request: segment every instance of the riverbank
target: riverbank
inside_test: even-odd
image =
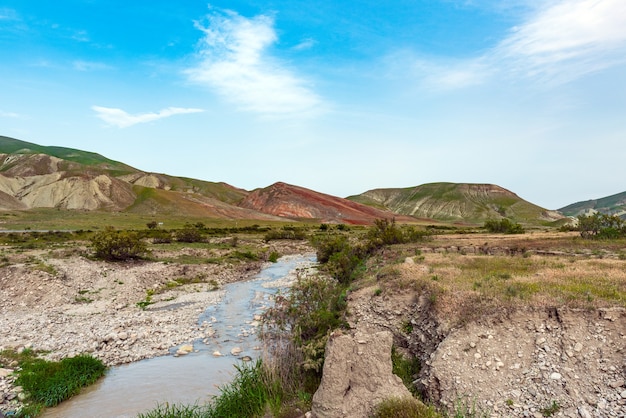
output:
[[[0,267],[0,349],[22,350],[26,348],[46,352],[45,357],[54,360],[89,352],[109,366],[122,364],[172,353],[175,348],[199,339],[210,338],[214,333],[210,319],[198,325],[198,318],[207,306],[217,303],[223,295],[222,287],[228,283],[250,279],[258,273],[264,264],[264,260],[246,259],[234,262],[189,264],[171,261],[173,255],[162,252],[153,254],[154,261],[137,261],[125,263],[113,263],[91,260],[82,256],[48,257],[36,252],[30,255],[31,259],[45,260],[45,268],[41,268],[42,263],[24,262]],[[20,397],[19,390],[13,387],[10,366],[0,371],[0,411],[14,410]],[[304,242],[272,242],[271,247],[259,241],[256,245],[263,248],[265,254],[276,252],[282,255],[297,254],[312,251]],[[185,248],[176,251],[176,257],[186,256],[206,257],[213,250],[200,248]]]

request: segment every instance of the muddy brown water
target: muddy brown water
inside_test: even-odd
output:
[[[46,418],[130,418],[154,408],[160,404],[203,404],[219,393],[219,387],[229,382],[236,371],[235,366],[242,363],[244,355],[256,360],[261,354],[259,342],[254,332],[255,328],[251,323],[254,316],[260,314],[271,302],[271,297],[280,287],[272,284],[294,273],[298,267],[315,262],[315,257],[311,255],[282,257],[278,262],[263,269],[253,280],[229,284],[225,288],[225,297],[216,305],[207,307],[197,322],[211,321],[216,334],[206,344],[202,341],[194,341],[194,352],[184,356],[176,357],[172,355],[154,358],[111,368],[100,381],[56,407],[47,409],[42,416]],[[242,348],[242,352],[236,356],[229,354],[234,347]],[[212,354],[218,350],[223,356],[217,357]],[[175,353],[178,347],[172,347],[170,352]]]

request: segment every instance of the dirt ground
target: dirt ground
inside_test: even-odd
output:
[[[453,263],[485,260],[492,256],[512,264],[519,260],[543,267],[529,279],[512,277],[508,281],[549,282],[549,274],[584,275],[585,265],[600,266],[602,274],[617,274],[617,288],[626,289],[626,262],[620,256],[621,248],[582,248],[573,235],[545,234],[534,237],[480,236],[444,236],[418,247],[419,257],[409,257],[394,267],[392,280],[388,268],[350,295],[351,327],[372,332],[389,329],[394,335],[395,344],[405,353],[419,357],[422,363],[421,372],[414,382],[427,401],[447,409],[455,416],[526,417],[626,417],[626,311],[623,297],[616,302],[594,301],[597,306],[575,307],[580,302],[559,304],[558,298],[538,296],[520,303],[501,304],[486,310],[484,306],[473,306],[485,315],[468,315],[471,319],[463,321],[462,316],[471,313],[472,305],[465,300],[476,292],[453,289],[449,283],[462,284],[456,267],[448,267],[443,261],[449,259]],[[542,266],[559,265],[558,271]],[[437,294],[432,289],[447,289]],[[399,255],[389,253],[389,259]]]
[[[118,263],[97,261],[75,254],[51,257],[40,250],[19,252],[17,261],[0,268],[0,350],[9,349],[21,350],[28,348],[48,353],[44,357],[54,360],[83,353],[89,353],[101,359],[108,365],[122,364],[171,353],[176,346],[213,336],[212,323],[197,324],[198,317],[208,305],[217,303],[223,295],[222,286],[227,283],[249,279],[258,273],[264,264],[263,260],[246,260],[220,263],[183,264],[169,261],[137,261]],[[12,386],[11,366],[0,369],[0,412],[14,410],[20,397],[19,390]],[[270,252],[275,251],[282,255],[310,253],[311,249],[305,242],[285,241],[265,244],[260,241],[254,244]],[[157,260],[183,256],[198,257],[215,256],[215,250],[196,248],[184,248],[172,253],[152,253]],[[137,303],[147,301],[148,291],[154,293],[143,310]],[[40,260],[45,260],[45,267],[41,268]]]
[[[602,260],[612,260],[613,268],[626,270],[622,247],[611,245],[599,248],[582,245],[574,235],[534,233],[521,236],[451,235],[415,245],[408,260],[397,262],[394,252],[383,253],[381,263],[395,263],[393,280],[381,274],[355,287],[349,296],[349,322],[355,330],[366,332],[390,330],[400,350],[421,359],[422,369],[415,382],[428,401],[446,407],[451,411],[474,411],[476,416],[509,417],[626,417],[626,312],[623,304],[579,308],[546,302],[492,311],[468,322],[453,321],[455,306],[436,307],[429,286],[407,285],[419,278],[439,276],[444,280],[446,270],[439,267],[437,254],[454,254],[460,257],[528,257],[532,260]],[[184,264],[173,262],[140,261],[125,263],[95,261],[76,254],[45,258],[46,269],[32,262],[42,256],[41,251],[20,254],[22,262],[13,262],[0,268],[0,348],[45,350],[48,358],[57,359],[89,351],[110,366],[170,353],[173,347],[210,336],[212,332],[210,324],[197,325],[198,314],[209,304],[219,300],[223,284],[252,277],[260,270],[263,261],[247,261],[219,264]],[[0,411],[13,410],[21,395],[12,387],[11,368],[0,369]],[[305,242],[273,241],[265,249],[285,255],[312,252]],[[202,248],[180,249],[177,255],[204,256]],[[155,292],[145,310],[136,304],[146,300],[149,288]],[[416,262],[416,254],[425,260]],[[171,285],[177,280],[185,284]]]

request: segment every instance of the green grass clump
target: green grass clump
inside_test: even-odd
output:
[[[144,413],[140,413],[136,418],[202,418],[206,417],[207,411],[207,406],[170,404],[166,403],[158,405],[155,409]]]
[[[106,367],[100,360],[87,355],[80,355],[75,357],[66,358],[58,362],[53,362],[35,358],[26,359],[20,363],[21,370],[15,384],[23,387],[25,391],[29,396],[29,402],[38,403],[48,407],[54,406],[78,393],[80,389],[93,383],[105,373]]]
[[[282,396],[282,391],[280,385],[276,380],[269,377],[261,361],[259,360],[251,365],[235,366],[238,372],[232,382],[220,388],[220,394],[209,404],[201,406],[195,405],[172,405],[166,404],[160,405],[155,409],[138,415],[137,418],[233,418],[261,416],[268,407],[276,409],[280,407]]]
[[[407,358],[398,351],[395,346],[392,346],[391,358],[392,362],[392,373],[401,378],[404,384],[415,397],[418,393],[417,389],[413,383],[420,370],[421,366],[419,359],[415,357],[413,358]]]
[[[404,398],[391,398],[384,401],[376,407],[370,418],[387,418],[391,417],[398,418],[441,418],[442,416],[433,408],[425,405],[417,399],[406,397]]]

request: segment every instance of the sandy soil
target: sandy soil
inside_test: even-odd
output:
[[[46,271],[42,271],[32,260],[42,260],[42,253],[34,250],[31,254],[22,254],[20,258],[32,262],[16,263],[0,268],[0,350],[30,348],[48,352],[45,357],[55,360],[83,353],[89,353],[101,359],[108,365],[116,365],[167,354],[175,347],[199,339],[210,337],[213,333],[210,322],[198,326],[197,319],[208,305],[218,302],[224,293],[219,289],[227,283],[249,279],[259,272],[264,263],[260,261],[247,261],[219,264],[183,264],[154,261],[139,261],[119,263],[96,261],[77,255],[55,258],[45,257]],[[13,410],[20,394],[12,386],[11,368],[0,369],[0,412]],[[273,242],[267,249],[285,255],[312,252],[304,242]],[[201,249],[183,249],[176,253],[198,256],[209,256]],[[148,289],[155,291],[150,304],[142,310],[136,303],[146,300]],[[192,283],[176,286],[171,285],[176,279]],[[162,258],[169,254],[154,254]]]

